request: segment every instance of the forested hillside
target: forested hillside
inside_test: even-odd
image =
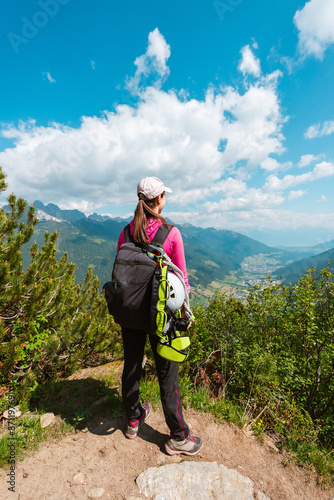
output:
[[[283,267],[279,268],[275,271],[275,275],[278,279],[281,275],[282,276],[284,283],[287,284],[291,283],[295,284],[307,270],[313,267],[320,270],[330,264],[330,267],[334,262],[334,248],[332,249],[313,256],[293,262]]]

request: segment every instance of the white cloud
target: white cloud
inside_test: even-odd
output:
[[[274,175],[269,176],[266,183],[265,187],[270,191],[274,191],[274,192],[287,189],[306,182],[312,182],[326,177],[330,177],[334,176],[334,163],[324,161],[317,164],[314,169],[306,173],[295,175],[290,174],[285,176],[281,179]]]
[[[261,167],[268,172],[276,171],[280,170],[284,170],[292,167],[292,162],[279,163],[276,159],[269,157],[262,161],[261,163]]]
[[[206,212],[171,212],[167,214],[170,219],[181,224],[184,223],[189,223],[203,227],[214,227],[224,229],[228,229],[245,233],[247,229],[276,230],[274,231],[290,229],[290,231],[301,227],[318,229],[321,228],[326,228],[331,231],[327,239],[333,239],[332,234],[334,230],[334,219],[332,214],[313,214],[282,209],[277,207],[271,208],[261,208],[250,210],[248,209],[236,211],[222,211],[218,207],[210,213]]]
[[[180,205],[181,204],[188,205],[195,201],[199,201],[206,200],[213,197],[220,196],[231,197],[240,196],[247,192],[247,184],[241,180],[231,177],[226,179],[206,186],[205,185],[203,180],[203,187],[199,187],[191,190],[179,193],[176,198]]]
[[[56,83],[56,80],[53,78],[52,77],[50,73],[48,72],[42,72],[42,74],[43,78],[48,80],[51,83]]]
[[[87,214],[93,213],[95,211],[99,208],[100,204],[96,203],[96,204],[88,202],[89,201],[83,200],[79,202],[72,201],[68,203],[64,204],[65,203],[60,203],[58,204],[59,208],[64,209],[75,210],[75,209]]]
[[[284,138],[281,132],[284,121],[281,111],[276,89],[276,85],[269,79],[255,85],[251,85],[244,94],[239,94],[234,88],[228,88],[221,97],[223,109],[232,115],[233,119],[223,122],[222,127],[222,138],[227,138],[228,142],[224,152],[224,158],[226,165],[230,166],[239,161],[247,161],[250,166],[256,166],[263,163],[272,154],[279,154],[283,152],[284,148],[282,144]]]
[[[86,211],[96,209],[98,205],[123,204],[126,198],[130,204],[136,201],[135,188],[138,179],[145,175],[158,175],[173,186],[173,201],[184,206],[211,197],[224,195],[226,187],[242,191],[244,187],[239,179],[250,169],[265,163],[269,156],[283,152],[283,136],[281,130],[285,119],[282,115],[277,93],[277,76],[276,72],[249,86],[243,93],[233,87],[225,87],[207,92],[203,101],[191,99],[182,92],[171,91],[165,92],[153,86],[142,88],[136,106],[120,105],[112,112],[105,112],[103,116],[83,117],[80,127],[76,128],[57,123],[42,127],[31,121],[3,127],[2,135],[14,141],[16,146],[0,153],[0,162],[8,176],[10,188],[31,201],[39,197],[46,201],[86,207]],[[162,66],[167,54],[163,38],[157,30],[150,43],[152,47],[147,53],[156,55]],[[219,183],[227,171],[238,173],[223,183]]]
[[[31,200],[42,193],[45,198],[65,202],[87,200],[91,202],[122,204],[131,192],[135,197],[135,186],[141,176],[157,174],[167,182],[172,180],[175,193],[203,186],[203,169],[207,169],[205,183],[213,182],[223,171],[222,155],[217,148],[220,139],[222,111],[220,103],[210,96],[204,101],[180,101],[175,93],[165,93],[152,88],[145,93],[145,99],[135,108],[123,105],[118,107],[114,113],[108,112],[102,117],[83,117],[80,128],[73,128],[59,124],[53,124],[46,127],[37,126],[34,122],[20,123],[18,127],[12,126],[2,132],[4,136],[15,140],[17,146],[0,153],[1,162],[8,177],[10,187]]]
[[[281,179],[274,175],[270,175],[262,188],[249,188],[246,183],[240,180],[232,178],[227,179],[214,184],[210,189],[201,190],[204,200],[217,195],[222,198],[217,201],[208,201],[204,203],[203,210],[196,215],[198,221],[205,225],[210,225],[209,222],[204,223],[203,219],[207,216],[212,225],[222,227],[231,221],[244,227],[254,225],[254,219],[258,225],[258,214],[271,213],[276,213],[277,219],[282,210],[277,208],[283,205],[286,200],[291,201],[306,195],[308,190],[291,190],[285,199],[284,191],[303,183],[309,183],[322,178],[334,176],[334,163],[326,162],[320,162],[309,172],[299,175],[286,175]],[[212,214],[216,214],[216,222],[212,223]],[[269,219],[266,227],[270,228]]]
[[[93,60],[91,60],[91,66],[94,71],[96,68],[96,62]]]
[[[261,189],[249,188],[244,194],[237,197],[228,196],[226,199],[222,199],[218,202],[208,202],[204,205],[209,213],[216,212],[243,211],[249,211],[250,213],[254,210],[274,207],[282,204],[284,200],[283,196],[279,193],[268,193]]]
[[[255,56],[249,45],[242,47],[241,52],[242,58],[239,64],[238,68],[244,75],[249,74],[254,76],[259,77],[261,73],[260,60],[257,58]],[[258,48],[256,42],[254,42],[253,45],[254,48]]]
[[[291,190],[288,196],[288,199],[289,201],[300,198],[300,197],[304,196],[307,192],[306,190]]]
[[[136,184],[143,175],[156,175],[174,189],[166,209],[177,207],[178,212],[165,213],[177,222],[191,222],[198,225],[224,227],[249,227],[260,224],[275,227],[281,213],[285,222],[291,224],[291,213],[280,209],[288,196],[290,200],[305,195],[305,190],[285,191],[298,185],[334,175],[334,163],[318,161],[320,157],[305,155],[300,158],[299,166],[306,167],[319,162],[302,175],[286,175],[280,178],[278,172],[292,167],[291,162],[279,162],[274,156],[284,152],[282,128],[287,119],[282,113],[277,88],[280,71],[262,76],[254,83],[247,82],[243,91],[233,87],[210,88],[203,100],[192,99],[182,90],[165,92],[154,83],[149,86],[143,85],[142,80],[153,68],[159,78],[165,78],[168,73],[166,62],[170,53],[169,47],[157,29],[149,35],[149,46],[144,56],[136,58],[136,75],[127,81],[132,89],[139,88],[137,105],[120,105],[100,116],[83,117],[78,129],[57,122],[41,127],[34,120],[3,126],[2,135],[14,141],[14,146],[0,153],[0,163],[8,177],[9,189],[31,201],[38,198],[45,202],[53,202],[63,207],[76,208],[88,213],[102,206],[117,212],[113,207],[126,205],[127,212],[136,202]],[[263,177],[263,186],[259,188],[251,187],[251,178],[254,171]]]
[[[170,56],[170,47],[166,42],[165,38],[161,34],[157,27],[156,29],[149,34],[148,41],[148,45],[146,53],[136,58],[134,63],[137,68],[134,76],[128,79],[126,83],[128,89],[131,93],[136,94],[140,91],[140,86],[142,77],[154,76],[158,77],[154,85],[160,89],[161,84],[165,81],[169,74],[169,69],[167,65],[167,61]]]
[[[309,139],[315,138],[319,138],[324,136],[331,135],[334,131],[334,121],[332,120],[328,120],[330,121],[326,121],[322,124],[318,124],[310,126],[305,133],[304,136]]]
[[[304,154],[306,155],[302,155],[300,160],[297,166],[300,168],[304,168],[317,161],[321,158],[322,155],[314,156],[316,155],[308,154]]]
[[[294,23],[299,31],[298,36],[298,49],[302,58],[313,56],[321,60],[327,48],[334,43],[334,4],[333,0],[309,0],[302,9],[296,12],[294,18]]]
[[[328,200],[326,196],[324,195],[322,195],[318,201],[321,202],[328,202]]]

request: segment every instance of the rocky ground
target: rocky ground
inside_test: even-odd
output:
[[[142,427],[137,438],[128,441],[123,434],[125,420],[118,418],[113,418],[105,412],[96,414],[84,430],[74,432],[60,439],[42,443],[37,451],[31,452],[23,461],[18,463],[16,469],[15,493],[7,490],[6,471],[2,470],[0,478],[0,498],[15,500],[57,500],[78,499],[82,500],[90,498],[138,500],[146,497],[140,493],[135,481],[138,476],[149,467],[160,467],[166,464],[180,463],[187,459],[196,462],[216,462],[236,471],[251,480],[255,492],[260,491],[271,500],[334,500],[334,487],[319,489],[312,473],[289,462],[288,457],[275,450],[273,443],[262,444],[254,437],[227,423],[217,423],[212,416],[191,410],[185,410],[185,416],[194,433],[202,436],[204,449],[195,457],[169,456],[164,452],[164,443],[168,436],[167,428],[160,408],[156,408]],[[83,369],[80,376],[89,376],[89,371]],[[236,492],[235,500],[240,500]]]

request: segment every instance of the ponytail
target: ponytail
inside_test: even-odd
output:
[[[167,226],[165,219],[161,215],[156,213],[153,209],[156,203],[157,197],[151,200],[147,200],[142,193],[140,193],[138,203],[134,213],[134,231],[133,238],[134,242],[136,242],[148,244],[149,242],[146,230],[146,227],[148,219],[153,218],[161,220],[163,224]]]

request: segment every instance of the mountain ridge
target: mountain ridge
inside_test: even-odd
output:
[[[323,252],[291,263],[283,267],[278,268],[275,272],[275,277],[279,279],[281,276],[285,285],[290,283],[295,284],[308,269],[315,267],[318,272],[322,269],[326,267],[330,262],[330,268],[333,269],[334,257],[334,248]]]
[[[292,266],[304,253],[296,251],[290,252],[284,249],[274,248],[235,231],[213,228],[215,227],[203,228],[188,223],[184,225],[175,224],[182,234],[190,283],[194,294],[212,294],[216,288],[222,286],[223,281],[229,276],[236,273],[241,275],[241,267],[248,258],[262,255],[271,257],[277,261],[277,270],[274,275],[277,279],[287,265]],[[88,216],[77,210],[63,210],[51,203],[46,205],[37,200],[33,204],[38,210],[38,215],[42,216],[35,230],[35,237],[38,244],[42,246],[45,231],[52,232],[58,230],[57,250],[62,254],[67,251],[69,257],[76,265],[76,274],[78,281],[83,281],[89,265],[102,284],[110,279],[113,262],[116,254],[118,237],[122,229],[131,219],[115,218],[92,213]],[[24,258],[27,264],[30,254],[26,250]],[[299,263],[300,277],[304,270]],[[320,249],[313,249],[318,254]],[[292,271],[297,276],[297,270]]]
[[[65,220],[69,222],[80,220],[82,218],[86,218],[85,214],[76,209],[71,210],[66,208],[65,210],[61,209],[56,205],[52,203],[45,205],[39,200],[35,200],[32,205],[37,209],[45,213],[58,219]]]

